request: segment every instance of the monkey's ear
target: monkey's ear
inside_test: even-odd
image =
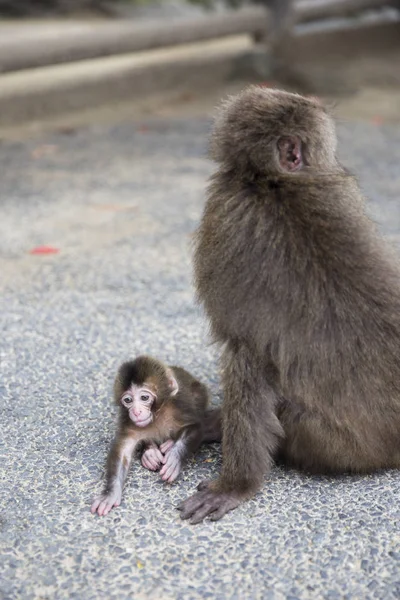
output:
[[[286,172],[294,172],[300,170],[303,165],[302,146],[300,138],[297,136],[284,136],[278,139],[277,145],[279,154],[279,164]]]
[[[171,396],[175,396],[178,392],[179,390],[179,386],[172,369],[168,368],[167,368],[166,372],[168,380],[169,387],[171,391]]]

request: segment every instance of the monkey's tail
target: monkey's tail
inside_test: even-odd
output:
[[[213,407],[206,410],[204,421],[203,430],[203,437],[202,441],[207,443],[218,442],[222,441],[222,416],[220,407]]]

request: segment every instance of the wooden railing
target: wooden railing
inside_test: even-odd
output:
[[[133,21],[110,21],[106,23],[93,25],[82,23],[79,32],[65,31],[61,37],[46,39],[45,43],[40,35],[30,39],[29,45],[23,44],[17,39],[0,40],[0,68],[2,72],[128,53],[195,42],[240,34],[248,34],[259,40],[279,36],[279,28],[286,29],[296,23],[341,16],[348,13],[392,4],[384,0],[299,0],[292,2],[285,0],[264,0],[264,5],[254,5],[220,14],[213,14],[193,19],[168,22],[164,25],[140,23]],[[265,8],[274,5],[279,8],[279,19],[274,18],[274,13]],[[289,20],[282,7],[292,8]]]

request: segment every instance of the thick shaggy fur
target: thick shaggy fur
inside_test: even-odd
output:
[[[384,468],[400,467],[400,268],[397,260],[364,211],[364,201],[356,180],[337,162],[334,123],[324,107],[315,100],[275,90],[252,87],[224,104],[217,115],[210,150],[219,167],[210,183],[206,205],[197,235],[194,264],[197,292],[209,318],[215,340],[223,344],[223,471],[213,489],[222,492],[235,491],[247,495],[259,487],[265,471],[278,451],[292,464],[313,472],[366,472]],[[302,142],[304,168],[292,174],[281,169],[276,142],[283,136],[297,136]]]

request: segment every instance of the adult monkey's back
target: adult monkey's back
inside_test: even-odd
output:
[[[364,200],[355,179],[337,162],[334,124],[324,108],[315,100],[279,91],[252,87],[224,103],[217,116],[211,142],[212,157],[220,164],[210,183],[204,214],[197,234],[195,273],[198,295],[211,322],[213,337],[223,345],[223,466],[219,480],[199,486],[200,491],[180,505],[181,516],[197,522],[209,515],[216,520],[258,490],[278,451],[290,463],[312,472],[367,472],[383,468],[400,467],[400,269],[397,260],[364,212]]]

